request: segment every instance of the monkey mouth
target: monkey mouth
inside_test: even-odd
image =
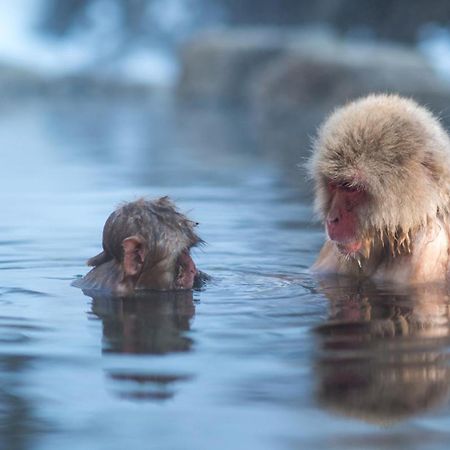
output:
[[[192,289],[194,285],[194,282],[198,272],[197,269],[188,249],[184,249],[178,258],[176,267],[177,267],[176,277],[175,284],[178,289]]]
[[[338,249],[341,253],[345,255],[350,256],[357,254],[362,248],[362,242],[360,241],[351,241],[353,242],[337,243],[336,244]]]

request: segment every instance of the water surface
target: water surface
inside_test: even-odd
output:
[[[338,280],[313,280],[306,271],[317,253],[324,235],[313,217],[308,199],[293,180],[287,178],[275,150],[272,158],[262,156],[249,137],[249,127],[239,114],[177,108],[167,100],[99,100],[5,103],[0,110],[0,124],[2,220],[0,226],[0,448],[11,449],[212,449],[286,449],[307,448],[340,449],[447,449],[450,433],[448,345],[448,294],[436,287],[407,292]],[[182,209],[200,223],[199,232],[208,244],[193,255],[198,267],[214,277],[204,291],[142,296],[132,301],[101,296],[90,298],[69,283],[87,271],[83,261],[99,252],[102,225],[110,212],[120,202],[144,196],[170,195]]]

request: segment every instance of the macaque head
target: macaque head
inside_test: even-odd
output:
[[[377,242],[393,254],[403,251],[410,251],[411,236],[436,218],[447,219],[450,206],[450,140],[437,119],[430,112],[413,101],[394,95],[371,95],[336,110],[323,124],[314,143],[309,169],[315,184],[315,208],[324,222],[329,238],[345,256],[368,255]]]
[[[127,294],[136,290],[147,289],[168,290],[191,289],[199,273],[190,255],[191,248],[203,242],[195,233],[194,228],[197,224],[178,211],[167,196],[154,201],[150,201],[142,199],[124,204],[111,214],[105,224],[103,232],[103,251],[88,261],[88,265],[95,266],[96,270],[109,261],[114,261],[114,271],[109,271],[111,276],[118,276],[120,280],[115,280],[117,285],[110,283],[117,292]],[[104,275],[97,271],[96,278],[100,278]]]

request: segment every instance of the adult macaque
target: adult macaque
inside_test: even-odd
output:
[[[313,268],[315,272],[342,274],[407,284],[446,280],[449,272],[450,150],[450,139],[436,118],[427,110],[411,100],[392,95],[372,95],[351,103],[335,111],[321,127],[314,145],[314,152],[310,161],[310,169],[315,181],[315,207],[324,221],[329,239],[325,243]]]
[[[106,221],[103,231],[103,251],[87,261],[87,265],[95,267],[84,277],[73,284],[85,290],[98,289],[106,290],[116,295],[127,296],[139,290],[171,290],[190,289],[197,286],[207,276],[197,270],[190,254],[191,248],[203,242],[194,231],[196,224],[178,211],[167,196],[154,201],[139,200],[125,204],[112,213]]]

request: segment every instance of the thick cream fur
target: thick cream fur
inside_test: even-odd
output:
[[[362,188],[367,192],[368,200],[360,210],[358,217],[362,240],[366,239],[372,246],[391,245],[391,253],[417,252],[418,241],[415,237],[439,223],[439,227],[448,228],[450,209],[450,139],[437,118],[429,111],[412,100],[394,95],[369,95],[334,111],[320,128],[313,146],[313,153],[309,163],[309,171],[315,182],[315,210],[324,220],[330,204],[329,183],[348,183]],[[340,265],[346,266],[346,262],[341,260]],[[319,256],[318,267],[322,263]]]

